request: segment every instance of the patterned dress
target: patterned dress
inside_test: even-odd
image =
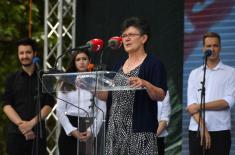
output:
[[[132,119],[134,99],[135,95],[135,91],[131,90],[126,91],[114,91],[112,97],[112,105],[110,113],[110,117],[108,126],[108,130],[106,140],[106,145],[105,154],[108,155],[157,155],[157,137],[155,133],[148,132],[134,133],[132,131]],[[140,66],[139,66],[127,74],[123,73],[122,66],[118,72],[126,77],[135,77],[139,74]],[[121,78],[117,75],[115,78],[115,82],[118,86],[118,84],[125,84],[126,81],[121,80]]]

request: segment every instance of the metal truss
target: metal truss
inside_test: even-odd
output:
[[[65,51],[75,46],[75,35],[76,29],[75,31],[76,11],[76,0],[44,0],[44,9],[45,7],[44,22],[44,62],[43,66],[44,70],[48,70],[48,69],[53,67],[57,57],[61,55]],[[47,116],[46,121],[46,128],[48,133],[47,142],[47,150],[50,155],[55,155],[59,154],[58,151],[58,140],[59,126],[55,112],[56,104],[51,113]],[[58,69],[63,69],[62,61],[61,58],[58,62]]]

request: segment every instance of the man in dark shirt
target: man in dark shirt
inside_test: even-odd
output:
[[[41,155],[47,154],[46,147],[45,125],[44,121],[38,121],[44,119],[50,112],[54,104],[54,98],[46,94],[40,93],[40,102],[38,102],[39,97],[37,91],[42,89],[38,89],[37,83],[38,79],[37,68],[33,61],[33,57],[36,56],[36,47],[35,43],[32,39],[26,38],[20,40],[17,44],[18,50],[18,56],[22,69],[14,73],[7,77],[5,91],[3,97],[4,101],[3,106],[3,110],[6,115],[10,121],[8,125],[7,144],[7,151],[8,155],[32,155],[36,154]],[[40,115],[38,115],[39,111],[40,106]],[[38,127],[40,123],[41,128]],[[42,133],[40,137],[40,132]]]

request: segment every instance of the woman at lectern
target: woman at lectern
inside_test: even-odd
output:
[[[131,87],[146,88],[142,90],[129,90],[115,91],[109,94],[108,99],[111,99],[107,102],[111,104],[110,115],[108,125],[108,130],[106,138],[106,147],[105,151],[106,155],[158,155],[156,129],[158,125],[156,120],[157,116],[157,109],[156,102],[164,99],[167,90],[166,73],[163,64],[153,55],[147,52],[145,47],[150,38],[150,28],[146,21],[136,17],[131,18],[127,19],[123,22],[121,33],[124,49],[127,52],[128,56],[120,60],[114,68],[115,71],[128,78],[129,78],[129,82],[124,81],[117,75],[114,79],[116,85],[125,83],[129,83]]]
[[[98,132],[102,125],[102,121],[105,119],[106,111],[106,104],[102,101],[95,98],[95,105],[91,102],[92,94],[88,91],[83,89],[79,89],[79,93],[75,85],[69,85],[64,82],[62,85],[61,90],[58,94],[56,114],[61,125],[61,131],[59,137],[59,147],[60,155],[66,155],[68,154],[73,155],[77,155],[77,142],[79,142],[79,155],[88,155],[92,154],[91,147],[93,147],[91,139],[91,135],[97,136]],[[90,57],[88,52],[84,51],[76,51],[72,56],[71,61],[67,69],[66,73],[83,72],[88,72],[88,66],[90,62]],[[90,118],[96,118],[94,120]],[[78,99],[79,95],[81,97]],[[91,148],[86,148],[90,146]],[[77,94],[80,93],[80,95]]]

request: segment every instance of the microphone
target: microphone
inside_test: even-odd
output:
[[[96,52],[102,49],[104,44],[102,40],[100,39],[93,39],[89,41],[84,45],[76,47],[68,51],[70,51],[83,50],[88,49],[86,50]]]
[[[56,71],[57,69],[57,64],[59,59],[66,54],[72,52],[72,51],[83,50],[88,49],[86,50],[96,52],[102,49],[104,44],[102,40],[100,39],[93,39],[89,41],[84,45],[80,46],[79,46],[72,49],[70,49],[56,58],[53,69],[54,70]]]
[[[208,49],[204,52],[204,58],[206,58],[212,55],[212,50]]]
[[[108,41],[108,47],[111,47],[109,48],[116,50],[114,49],[119,49],[121,47],[122,43],[122,38],[118,36],[113,36],[115,37],[111,37]]]
[[[32,62],[33,60],[33,65],[34,63],[36,67],[39,71],[40,67],[39,63],[40,65],[40,61],[39,57],[35,56],[34,55]]]

